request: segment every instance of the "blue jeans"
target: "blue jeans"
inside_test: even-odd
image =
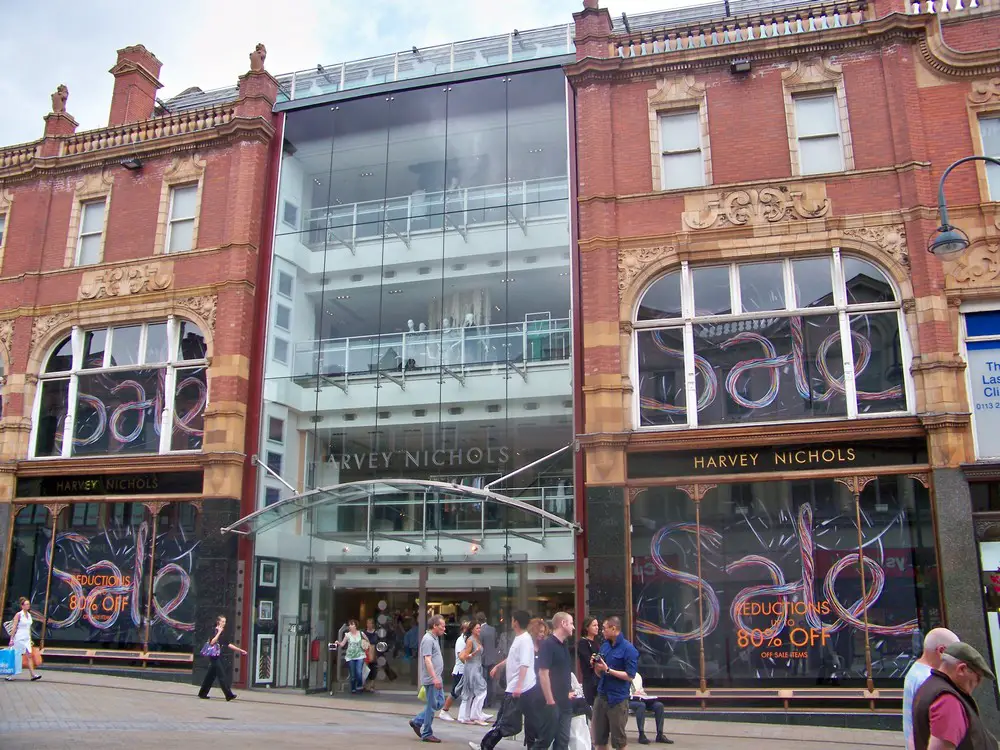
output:
[[[425,685],[426,699],[426,705],[424,710],[413,718],[412,723],[421,728],[421,738],[425,738],[432,735],[432,724],[435,713],[443,707],[444,701],[444,697],[443,688],[438,688],[433,685]]]
[[[363,688],[363,673],[364,659],[356,659],[347,662],[349,669],[351,692],[361,691]]]

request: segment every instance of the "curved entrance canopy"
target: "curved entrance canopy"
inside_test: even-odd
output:
[[[368,535],[372,534],[371,525],[372,509],[382,504],[395,503],[400,496],[423,496],[426,503],[476,503],[482,507],[481,517],[485,526],[486,508],[490,503],[532,516],[553,526],[581,533],[581,528],[578,523],[527,502],[486,489],[428,480],[405,479],[393,480],[380,479],[342,483],[313,490],[286,498],[246,516],[229,526],[222,527],[222,532],[251,537],[314,510],[342,505],[355,505],[368,502]],[[433,500],[426,499],[429,494]]]

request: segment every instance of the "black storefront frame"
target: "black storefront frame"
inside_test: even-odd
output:
[[[869,483],[878,477],[908,477],[922,484],[927,492],[927,508],[934,538],[936,601],[941,620],[946,621],[937,534],[937,525],[931,467],[925,462],[916,464],[879,466],[870,464],[852,469],[807,470],[803,471],[738,473],[633,479],[628,480],[625,499],[626,559],[628,563],[626,606],[631,638],[636,639],[636,619],[633,572],[633,525],[632,504],[638,495],[652,488],[678,488],[694,501],[700,519],[700,502],[712,488],[723,485],[800,480],[832,480],[842,484],[854,495],[856,515],[860,510],[859,495]],[[871,673],[871,640],[874,636],[867,630],[867,611],[866,607],[865,651],[866,681],[865,688],[814,688],[807,685],[791,688],[785,685],[752,687],[723,687],[709,686],[706,679],[704,635],[698,639],[698,688],[661,688],[656,692],[680,699],[713,693],[724,699],[758,695],[768,705],[773,705],[774,699],[782,699],[787,710],[790,696],[804,697],[824,692],[834,696],[839,693],[855,699],[876,696],[898,700],[902,689],[877,687],[877,691]],[[770,449],[775,446],[743,446],[731,449],[730,453]],[[803,449],[822,450],[828,445],[806,444]],[[699,588],[699,614],[703,613],[702,594]],[[700,554],[696,576],[702,577]],[[640,452],[629,452],[629,458],[644,455]],[[860,521],[856,516],[855,525],[860,536]],[[866,576],[859,576],[862,585]]]

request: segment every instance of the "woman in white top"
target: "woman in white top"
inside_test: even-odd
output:
[[[30,601],[22,596],[19,600],[20,609],[15,615],[12,621],[12,630],[10,640],[10,647],[14,649],[18,657],[28,653],[27,663],[32,681],[41,679],[41,675],[36,674],[32,657],[31,628],[34,621],[30,613]],[[5,681],[12,681],[14,677],[8,676]]]

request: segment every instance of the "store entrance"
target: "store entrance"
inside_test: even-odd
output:
[[[434,568],[417,569],[418,584],[423,582],[426,605],[422,603],[420,586],[386,585],[380,581],[365,585],[353,579],[359,573],[366,576],[367,571],[346,569],[335,577],[330,594],[330,611],[326,621],[331,623],[330,644],[334,644],[342,638],[349,620],[356,619],[361,629],[368,633],[375,649],[369,688],[381,691],[412,691],[417,684],[419,642],[430,618],[438,614],[446,619],[446,631],[441,641],[446,674],[450,674],[455,662],[455,646],[463,619],[474,620],[478,613],[484,613],[488,623],[497,629],[497,648],[503,648],[510,640],[509,625],[511,611],[524,608],[534,616],[549,618],[558,610],[573,612],[574,598],[572,579],[535,582],[519,588],[518,566],[499,567],[495,570],[483,572],[485,579],[473,587],[456,583],[445,589],[435,585]],[[332,646],[328,650],[329,693],[342,692],[348,689],[348,672],[340,650]]]

